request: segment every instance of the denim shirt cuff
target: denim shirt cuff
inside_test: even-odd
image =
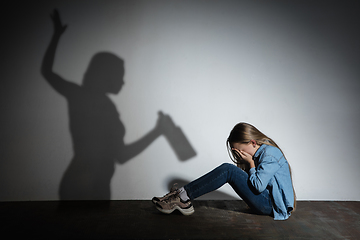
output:
[[[255,167],[251,168],[249,171],[249,175],[251,175],[255,173],[256,172]]]

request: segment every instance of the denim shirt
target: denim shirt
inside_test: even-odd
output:
[[[253,157],[256,167],[249,170],[249,180],[254,187],[259,193],[267,189],[272,197],[273,205],[274,220],[284,220],[288,219],[294,206],[294,195],[289,166],[287,161],[281,151],[277,148],[269,145],[263,144],[256,152]]]

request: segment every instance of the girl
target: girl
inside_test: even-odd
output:
[[[189,215],[193,213],[194,209],[191,201],[200,196],[215,190],[228,182],[235,191],[247,204],[255,213],[266,215],[273,216],[275,220],[287,220],[295,208],[296,203],[296,199],[291,177],[291,169],[283,153],[275,142],[270,138],[265,135],[252,125],[245,123],[238,123],[232,130],[227,140],[227,147],[232,160],[237,166],[227,163],[221,165],[203,176],[179,189],[173,187],[168,194],[162,197],[154,197],[152,200],[159,211],[169,214],[177,208],[183,215]]]

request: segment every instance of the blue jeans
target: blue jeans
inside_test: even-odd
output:
[[[229,183],[235,191],[247,204],[252,210],[259,214],[271,215],[273,211],[272,206],[272,202],[270,194],[266,188],[263,192],[259,193],[254,189],[248,181],[248,174],[244,171],[236,166],[228,163],[224,163],[210,172],[184,186],[188,196],[192,200],[205,194],[213,191],[219,188],[225,184],[225,183]]]

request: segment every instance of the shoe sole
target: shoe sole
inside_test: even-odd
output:
[[[173,209],[167,210],[161,208],[157,206],[155,207],[161,212],[166,214],[170,214],[174,211],[177,210],[181,212],[182,214],[187,216],[193,214],[195,210],[194,210],[193,206],[189,207],[191,208],[183,209],[178,206],[174,207]]]

